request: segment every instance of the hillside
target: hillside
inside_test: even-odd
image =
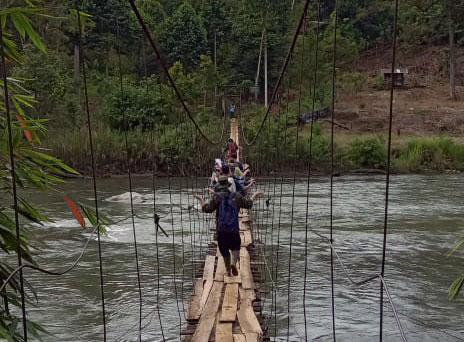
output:
[[[409,73],[406,77],[406,86],[395,90],[394,114],[394,132],[398,135],[408,135],[417,136],[446,134],[458,138],[464,134],[464,88],[462,84],[458,84],[458,95],[461,94],[457,101],[450,101],[447,74],[446,47],[434,46],[406,55],[400,55],[398,65],[407,68]],[[390,93],[388,89],[379,89],[380,81],[379,77],[381,68],[389,68],[390,54],[388,49],[369,51],[361,55],[355,64],[362,80],[362,86],[352,91],[341,90],[338,97],[336,120],[350,129],[344,133],[378,133],[387,130]],[[458,54],[458,65],[463,65],[459,60],[464,59],[464,49],[460,49]],[[462,74],[464,70],[459,70],[457,75]]]

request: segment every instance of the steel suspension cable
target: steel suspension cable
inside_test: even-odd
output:
[[[385,203],[384,216],[383,239],[382,253],[381,272],[380,272],[382,280],[385,274],[386,254],[388,228],[389,206],[390,184],[391,162],[392,137],[393,115],[394,93],[394,79],[396,64],[398,24],[399,4],[399,0],[394,0],[395,7],[393,28],[392,49],[392,53],[391,72],[392,76],[390,88],[389,118],[388,131],[387,158],[386,172],[385,189]],[[384,291],[384,285],[382,281],[380,284],[380,325],[379,338],[380,342],[383,342],[383,313]]]
[[[154,265],[156,277],[155,281],[156,291],[156,305],[155,310],[157,314],[159,323],[162,340],[165,341],[164,328],[163,326],[160,308],[160,264],[159,249],[158,236],[160,227],[159,222],[160,219],[157,213],[156,203],[157,183],[156,185],[157,173],[157,166],[155,158],[157,154],[156,148],[157,146],[156,141],[157,141],[159,147],[160,135],[160,130],[159,126],[155,124],[150,133],[150,138],[152,146],[152,182],[153,204],[153,225],[155,240],[155,261],[156,267]],[[141,38],[143,57],[145,82],[147,80],[148,74],[146,53],[145,46],[145,42],[142,34],[142,40]],[[160,98],[163,98],[162,87],[162,81],[160,76],[159,81],[159,90]],[[156,139],[155,141],[155,132],[152,130],[156,127],[157,129]],[[146,91],[148,94],[149,88],[147,82]],[[163,112],[163,103],[161,106],[161,112]]]
[[[130,200],[131,220],[134,243],[134,251],[136,264],[137,282],[139,301],[139,308],[138,319],[139,325],[138,336],[138,340],[141,341],[142,325],[143,296],[142,292],[140,270],[138,251],[137,238],[135,224],[135,212],[133,200],[133,182],[130,162],[131,160],[131,153],[129,148],[128,137],[129,124],[126,113],[126,109],[122,107],[122,116],[124,124],[124,138],[126,157],[126,162],[128,181]],[[122,72],[121,45],[119,22],[118,18],[116,18],[116,28],[118,63],[120,95],[121,100],[123,100],[125,95],[124,93],[123,76]]]
[[[305,222],[305,231],[304,274],[303,299],[303,311],[305,331],[305,341],[308,340],[307,317],[306,304],[307,280],[308,272],[308,238],[309,228],[310,182],[312,174],[313,143],[314,123],[315,125],[314,115],[316,99],[316,95],[318,84],[318,74],[319,51],[320,29],[320,16],[321,4],[319,0],[317,2],[317,13],[316,17],[317,23],[316,35],[315,58],[313,81],[312,108],[309,148],[309,159],[307,173],[306,205]]]
[[[154,157],[153,160],[152,182],[153,200],[153,224],[155,239],[155,246],[156,268],[155,268],[157,276],[156,279],[156,310],[160,326],[160,330],[162,337],[163,342],[166,341],[162,320],[160,308],[160,279],[161,275],[159,245],[159,219],[157,218],[156,201],[156,191],[157,187],[156,180],[157,177],[155,167],[156,167]],[[161,98],[162,96],[162,91],[161,78],[159,88]],[[157,139],[160,140],[161,132],[158,132]]]
[[[293,239],[294,223],[295,203],[297,171],[296,172],[299,152],[299,124],[298,119],[301,115],[302,90],[303,82],[303,74],[305,59],[305,31],[303,27],[302,41],[302,45],[300,65],[301,69],[299,82],[298,89],[298,110],[296,122],[295,121],[296,127],[294,166],[293,177],[292,195],[291,206],[290,225],[289,248],[288,267],[287,290],[287,341],[291,340],[290,339],[290,329],[291,313],[290,309],[291,279]],[[306,17],[307,13],[305,10],[304,17]]]
[[[172,188],[171,165],[168,165],[168,181],[169,203],[169,210],[171,217],[171,230],[172,238],[171,242],[172,260],[172,279],[174,287],[174,294],[176,301],[177,313],[179,317],[179,340],[182,332],[182,316],[180,312],[179,299],[179,295],[177,291],[177,274],[176,251],[176,236],[175,232],[174,219],[174,214],[172,196]],[[178,141],[178,128],[180,123],[175,125],[175,129],[176,141],[177,141],[175,150],[170,153],[175,153],[179,154],[179,151],[176,151],[179,146]],[[170,162],[172,162],[174,158],[171,154]]]
[[[15,233],[17,242],[17,246],[16,250],[18,267],[21,268],[19,272],[19,279],[21,302],[21,308],[23,331],[23,338],[25,342],[28,340],[26,304],[24,289],[24,278],[22,270],[23,260],[21,245],[21,230],[19,218],[19,209],[17,183],[16,166],[15,155],[13,143],[13,133],[9,99],[10,99],[9,93],[7,72],[6,53],[4,45],[4,36],[2,24],[0,23],[0,50],[2,65],[2,74],[4,93],[5,111],[7,124],[8,144],[8,150],[10,166],[10,170],[13,198],[13,203],[15,226]],[[0,293],[4,293],[1,290]]]
[[[271,162],[273,162],[274,156],[272,151],[268,150],[268,153],[272,156],[266,158],[267,162],[266,178],[267,188],[265,191],[268,197],[265,202],[266,208],[265,206],[266,213],[264,223],[265,224],[264,231],[264,239],[263,248],[261,253],[262,257],[262,264],[261,273],[264,274],[264,279],[263,283],[266,285],[266,290],[265,294],[267,295],[269,292],[267,289],[267,281],[266,265],[268,236],[269,234],[268,229],[269,217],[271,214],[269,206],[270,206],[271,180],[270,176]],[[267,125],[268,129],[266,145],[269,147],[271,146],[270,138],[271,140],[271,120],[272,116],[269,116]],[[263,306],[264,308],[267,301],[267,296],[265,296],[263,302]],[[270,275],[271,279],[272,281],[272,275]]]
[[[334,245],[330,240],[330,239],[314,231],[313,232],[314,234],[322,238],[327,240],[335,256],[345,275],[351,284],[356,287],[360,287],[369,283],[377,279],[379,279],[387,294],[393,313],[397,312],[396,307],[388,290],[386,282],[381,274],[375,274],[361,280],[355,280],[351,275],[343,260],[336,249]],[[395,320],[402,339],[405,342],[407,342],[407,339],[405,335],[404,330],[397,314],[395,314]]]
[[[180,216],[181,238],[181,258],[182,262],[181,281],[181,295],[180,293],[182,308],[184,319],[187,319],[184,301],[184,287],[185,269],[184,271],[185,263],[185,257],[184,234],[184,230],[183,226],[184,222],[183,213],[183,209],[182,204],[183,206],[182,197],[183,192],[182,177],[179,181],[179,200]],[[186,139],[185,130],[182,130],[182,136],[185,141]],[[179,148],[179,155],[180,153],[180,146],[179,142],[177,145]],[[182,146],[186,146],[186,144],[182,144]]]
[[[274,231],[275,213],[275,209],[277,177],[278,177],[276,170],[274,171],[273,192],[272,208],[271,233],[271,247],[272,245],[271,254],[271,265],[275,264],[274,263],[274,254],[275,256],[274,247]],[[280,162],[280,145],[281,147],[280,140],[280,126],[281,116],[282,94],[279,97],[279,103],[277,121],[277,128],[275,136],[275,146],[276,156],[275,165]],[[274,308],[274,302],[276,289],[275,282],[271,285],[273,285],[271,293],[271,307],[270,316],[272,320]],[[277,280],[274,275],[273,279]],[[277,167],[274,168],[277,169]]]
[[[82,71],[82,78],[84,89],[85,109],[87,120],[87,126],[89,138],[89,144],[91,157],[92,173],[93,188],[95,212],[96,217],[97,229],[98,256],[99,260],[100,291],[102,310],[103,336],[104,342],[107,340],[106,319],[105,294],[104,289],[104,277],[103,264],[101,240],[101,233],[99,228],[100,218],[99,213],[98,196],[96,176],[96,163],[95,159],[91,120],[90,115],[89,97],[88,94],[87,78],[85,61],[85,57],[82,38],[83,37],[80,7],[80,0],[76,1],[76,7],[78,23],[78,42],[79,60]]]
[[[195,280],[195,263],[194,265],[195,257],[195,250],[194,241],[195,235],[194,237],[195,229],[194,223],[193,221],[192,210],[195,210],[195,199],[191,195],[193,192],[193,176],[189,175],[186,180],[187,180],[187,199],[188,205],[189,211],[188,209],[189,229],[190,238],[191,258],[191,275],[192,287],[194,286]],[[193,128],[189,124],[188,129],[191,137],[192,143],[192,149],[194,149],[195,139],[193,132]],[[192,179],[191,187],[189,187],[189,180]],[[192,171],[196,173],[196,170]]]
[[[275,316],[274,323],[274,334],[277,339],[277,295],[279,280],[278,272],[279,268],[279,258],[281,229],[282,207],[283,187],[284,177],[282,172],[280,185],[279,208],[278,222],[277,237],[277,241],[275,269],[275,278],[277,290],[275,291],[274,308]],[[291,84],[291,80],[288,76],[287,95],[287,99],[285,111],[286,112],[285,117],[284,142],[283,147],[284,151],[287,147],[287,131],[288,125],[289,103],[289,99]]]
[[[334,129],[336,94],[336,76],[337,54],[337,47],[338,21],[339,1],[335,0],[335,14],[334,21],[333,44],[332,82],[332,100],[331,123],[331,137],[330,139],[331,143],[330,151],[331,154],[330,171],[330,243],[333,243],[333,228],[334,186]],[[332,325],[332,331],[333,341],[336,342],[336,328],[335,305],[335,299],[334,284],[335,280],[334,271],[334,257],[332,248],[330,248],[330,264],[331,272],[330,270],[331,286],[331,303]]]

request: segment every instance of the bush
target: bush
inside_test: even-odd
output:
[[[152,79],[138,83],[130,80],[124,80],[123,91],[121,92],[118,79],[114,79],[108,84],[107,94],[105,98],[105,111],[104,115],[112,128],[119,130],[129,129],[131,130],[136,129],[147,130],[153,127],[157,123],[164,122],[165,115],[169,110],[165,101],[160,92],[159,84],[156,80]]]
[[[387,151],[383,140],[378,137],[370,137],[368,138],[358,138],[353,141],[350,145],[349,149],[348,156],[353,167],[358,168],[374,168],[376,169],[385,167],[387,155]]]
[[[361,73],[357,72],[349,72],[342,74],[339,78],[339,82],[343,91],[354,96],[358,93],[362,91],[364,85],[366,84],[367,80],[366,76]]]
[[[315,166],[318,164],[324,163],[329,160],[330,148],[330,139],[322,134],[320,124],[315,123],[313,128],[312,151],[312,159]],[[303,131],[299,143],[299,158],[309,162],[311,144],[310,129],[309,125],[307,132]]]

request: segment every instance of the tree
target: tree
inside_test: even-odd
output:
[[[143,17],[144,17],[149,28],[154,31],[157,31],[158,29],[163,23],[166,17],[166,14],[163,5],[157,0],[145,0],[140,4],[139,9]],[[135,26],[138,27],[138,24]]]
[[[187,70],[191,70],[199,64],[200,60],[200,56],[206,52],[207,42],[206,31],[202,20],[191,5],[187,3],[182,3],[177,9],[171,17],[167,18],[160,36],[164,52],[167,56],[171,65],[179,60]]]

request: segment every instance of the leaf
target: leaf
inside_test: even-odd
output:
[[[458,250],[464,245],[464,238],[463,236],[448,254],[448,256],[452,255],[453,254]]]
[[[464,284],[464,275],[458,277],[451,285],[448,291],[448,297],[449,301],[452,301],[456,299],[460,292],[462,287]]]
[[[72,199],[67,196],[64,196],[64,199],[66,202],[73,215],[76,219],[82,228],[86,228],[85,220],[79,207]]]
[[[10,334],[8,330],[7,330],[1,326],[0,327],[0,338],[9,342],[15,342],[15,341]]]
[[[21,115],[17,115],[17,118],[20,123],[20,127],[23,129],[24,135],[28,141],[28,142],[32,144],[33,140],[32,134],[27,128],[27,127],[26,123],[24,119]]]
[[[26,34],[24,26],[24,17],[21,15],[17,13],[12,13],[10,16],[11,19],[16,29],[20,35],[22,39],[25,39]]]
[[[33,222],[42,225],[44,221],[45,222],[49,221],[48,217],[42,214],[35,208],[31,205],[24,199],[20,197],[19,200],[19,204],[18,209],[21,215],[22,215],[28,219]]]
[[[40,51],[45,52],[46,50],[45,44],[40,36],[36,31],[32,25],[28,16],[30,15],[37,14],[41,11],[39,9],[33,8],[12,7],[0,11],[0,15],[2,19],[2,25],[6,25],[6,19],[8,15],[10,17],[16,29],[20,35],[24,39],[27,35],[35,47],[39,49]]]

